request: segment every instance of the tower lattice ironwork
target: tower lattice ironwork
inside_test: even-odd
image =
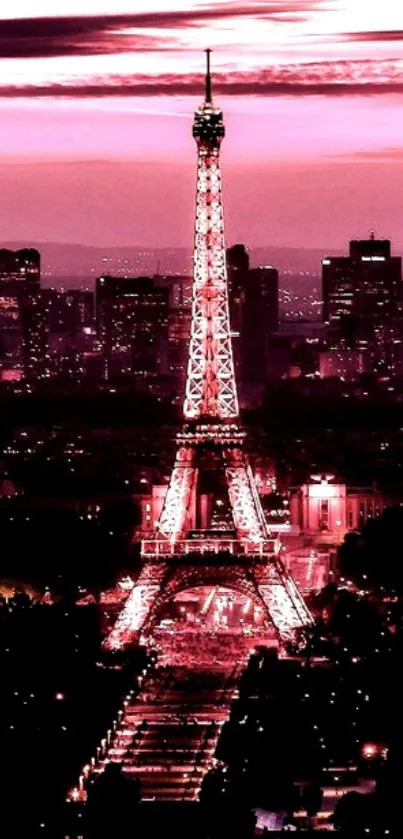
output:
[[[245,434],[239,423],[239,411],[232,350],[229,315],[221,176],[219,153],[225,131],[222,112],[214,105],[211,91],[210,50],[207,50],[207,67],[204,102],[194,115],[193,133],[198,151],[192,316],[185,398],[183,409],[185,425],[177,437],[177,454],[156,530],[151,538],[143,539],[141,549],[143,563],[141,572],[106,643],[108,648],[118,648],[154,622],[162,605],[179,591],[197,585],[210,584],[231,587],[258,600],[267,612],[281,637],[290,637],[295,629],[308,625],[311,617],[302,597],[280,558],[280,542],[268,529],[251,468],[244,446]],[[231,513],[231,523],[225,531],[214,531],[211,521],[212,475],[226,496]]]

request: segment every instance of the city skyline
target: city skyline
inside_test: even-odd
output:
[[[45,0],[36,0],[35,17],[24,17],[27,3],[18,2],[0,26],[0,91],[4,108],[2,195],[0,258],[0,523],[4,546],[0,586],[1,731],[4,763],[2,835],[165,839],[174,836],[251,838],[268,832],[336,830],[339,836],[403,834],[400,795],[403,697],[398,676],[403,650],[403,574],[398,552],[403,530],[403,295],[400,226],[398,115],[401,92],[395,46],[402,38],[391,3],[368,3],[364,33],[354,0],[197,1],[169,12],[167,0],[112,5],[111,0],[61,0],[57,14],[47,19]],[[89,244],[43,244],[46,237]],[[253,247],[260,238],[273,246]]]
[[[0,92],[4,125],[0,142],[0,173],[6,198],[0,218],[3,240],[56,241],[111,246],[186,247],[191,246],[195,171],[189,118],[203,96],[203,47],[213,47],[214,92],[225,116],[228,133],[223,148],[228,243],[245,239],[249,245],[342,247],[351,236],[365,236],[371,227],[400,246],[402,209],[398,186],[403,159],[397,122],[403,94],[401,46],[403,37],[394,1],[366,3],[364,23],[357,0],[259,2],[187,2],[172,9],[166,0],[133,3],[93,0],[58,4],[57,12],[47,18],[47,4],[38,0],[34,11],[22,0],[0,17]],[[172,201],[181,206],[181,214],[172,213]]]

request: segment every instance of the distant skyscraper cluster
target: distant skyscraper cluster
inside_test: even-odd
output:
[[[102,276],[96,280],[95,293],[78,289],[65,291],[41,286],[40,255],[36,250],[26,249],[16,252],[3,249],[0,253],[0,381],[45,381],[50,379],[108,381],[131,377],[135,386],[152,389],[165,385],[168,390],[184,383],[190,326],[191,296],[191,277],[120,277]]]
[[[104,275],[96,280],[94,292],[76,289],[66,291],[41,287],[41,256],[36,249],[0,250],[0,381],[90,380],[115,382],[130,379],[133,388],[174,396],[180,402],[185,384],[192,301],[192,278],[187,276],[124,277]],[[302,376],[354,380],[365,374],[383,378],[403,376],[403,306],[401,257],[391,254],[391,241],[371,235],[368,239],[351,240],[347,256],[325,256],[322,261],[322,323],[304,319],[302,311],[298,319],[282,321],[279,310],[279,273],[273,266],[250,267],[249,254],[244,244],[236,244],[227,249],[227,262],[230,317],[235,367],[241,402],[244,406],[259,404],[270,379]],[[292,311],[298,312],[300,296],[294,300],[287,291]]]
[[[93,323],[93,296],[90,292],[75,290],[65,292],[41,288],[40,253],[32,248],[15,251],[3,249],[0,253],[0,381],[16,381],[23,379],[30,381],[45,380],[56,376],[75,377],[80,373],[81,355]]]
[[[158,287],[151,278],[116,278],[107,276],[98,278],[96,282],[96,323],[100,354],[105,378],[109,379],[116,375],[133,374],[146,377],[166,374],[167,363],[168,314],[169,294],[168,289]]]

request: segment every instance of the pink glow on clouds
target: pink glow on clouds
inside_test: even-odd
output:
[[[192,112],[202,96],[203,47],[212,45],[216,96],[224,110],[227,134],[222,152],[228,189],[228,235],[258,243],[334,242],[362,223],[382,225],[381,233],[399,236],[403,223],[399,184],[402,176],[403,20],[399,0],[250,0],[135,0],[58,0],[49,18],[49,0],[16,0],[0,13],[0,95],[1,103],[0,164],[3,175],[3,208],[0,212],[1,235],[6,239],[26,237],[90,242],[188,244],[189,214],[178,228],[171,212],[175,189],[181,194],[186,215],[192,206],[195,153],[191,132]],[[331,233],[328,208],[321,206],[324,193],[334,210],[343,208],[343,219],[334,219]],[[296,230],[294,196],[305,219]],[[249,207],[261,218],[251,223]],[[340,200],[340,193],[348,187],[348,200]],[[367,180],[376,182],[378,199]]]
[[[8,101],[3,104],[3,127],[0,136],[0,160],[83,160],[132,160],[139,163],[168,162],[195,163],[195,148],[191,133],[192,113],[199,101],[194,98],[177,98],[174,109],[168,97],[146,98],[139,99],[112,99],[75,101],[51,100]],[[325,98],[272,97],[264,99],[253,97],[221,99],[227,131],[221,154],[225,165],[234,163],[309,162],[325,162],[341,156],[366,156],[372,151],[387,149],[389,154],[402,148],[396,128],[396,97],[386,95],[377,99],[375,108],[372,98],[362,97]]]

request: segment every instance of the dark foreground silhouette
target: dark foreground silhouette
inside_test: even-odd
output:
[[[95,839],[112,836],[118,839],[126,839],[126,837],[133,836],[133,824],[136,820],[136,812],[140,799],[140,788],[137,780],[131,780],[123,774],[121,764],[111,763],[106,766],[104,771],[89,789],[86,811],[87,836]]]

